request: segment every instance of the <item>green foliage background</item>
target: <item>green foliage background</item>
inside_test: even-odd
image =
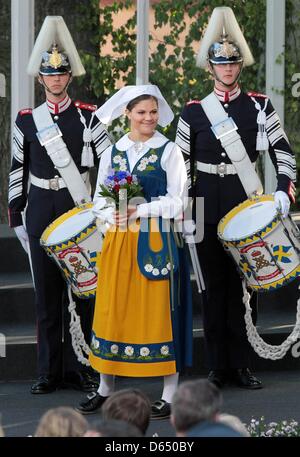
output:
[[[246,38],[251,44],[256,63],[242,74],[241,83],[249,90],[264,91],[264,70],[265,18],[266,4],[265,0],[258,0],[254,2],[244,1],[196,0],[162,0],[152,5],[155,11],[155,29],[168,25],[170,33],[164,36],[163,42],[154,41],[157,50],[150,55],[150,82],[158,85],[178,117],[183,106],[189,99],[200,98],[207,94],[213,86],[208,73],[196,67],[195,62],[195,52],[191,44],[195,41],[197,47],[212,10],[215,6],[227,5],[232,7],[243,30]],[[110,6],[100,7],[100,26],[98,21],[99,5],[98,0],[91,0],[78,5],[80,20],[77,25],[83,30],[89,29],[94,47],[94,52],[82,52],[82,58],[88,74],[84,79],[84,84],[90,88],[101,101],[116,91],[116,82],[121,80],[126,84],[135,84],[136,35],[135,31],[136,17],[134,13],[125,25],[116,30],[113,26],[113,14],[119,14],[133,6],[135,11],[135,1],[130,0],[116,1]],[[113,47],[113,51],[120,57],[99,55],[99,43],[101,48],[111,36]],[[183,43],[180,39],[181,34],[186,31],[185,12],[191,18],[191,24]],[[176,126],[176,119],[167,131],[169,137],[174,138]],[[150,36],[150,41],[155,39]]]
[[[254,55],[255,64],[245,69],[241,77],[241,86],[248,91],[265,92],[265,48],[266,26],[266,0],[247,1],[247,0],[231,1],[223,0],[161,0],[153,5],[155,12],[155,29],[165,25],[169,26],[169,34],[165,36],[162,42],[156,43],[156,50],[150,57],[150,82],[158,85],[175,112],[176,118],[172,125],[164,132],[173,140],[175,136],[177,119],[184,104],[191,99],[200,99],[212,89],[212,83],[208,73],[195,66],[195,52],[192,46],[193,41],[198,44],[214,7],[225,5],[232,8]],[[136,4],[131,0],[115,1],[111,6],[101,7],[100,1],[100,26],[98,21],[99,5],[98,0],[90,0],[79,5],[80,17],[79,27],[83,30],[89,29],[95,52],[83,52],[82,57],[87,70],[87,76],[84,84],[102,101],[116,91],[116,82],[121,79],[125,84],[135,84],[135,56],[136,36],[135,32],[136,14],[132,15],[125,25],[116,30],[113,26],[113,13],[120,14]],[[299,50],[300,44],[300,0],[286,0],[287,9],[285,66],[286,76],[285,99],[285,127],[297,156],[298,168],[300,168],[300,135],[299,131],[300,119],[299,99],[292,96],[292,76],[300,70]],[[114,51],[118,56],[99,56],[99,43],[101,48],[111,36]],[[191,23],[183,44],[179,37],[186,30],[185,13],[190,17]]]

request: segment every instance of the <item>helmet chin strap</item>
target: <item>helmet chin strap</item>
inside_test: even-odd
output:
[[[51,90],[46,84],[43,78],[43,75],[39,75],[38,82],[43,86],[46,91],[55,96],[59,96],[58,97],[63,94],[63,93],[67,91],[68,87],[72,80],[72,74],[70,77],[67,83],[61,92],[57,93],[52,92]]]
[[[236,84],[238,81],[241,75],[243,69],[243,65],[241,65],[240,70],[237,76],[234,81],[230,84],[228,84],[222,81],[217,75],[214,68],[216,66],[212,64],[210,64],[212,71],[213,76],[215,80],[216,80],[226,87],[230,87]]]

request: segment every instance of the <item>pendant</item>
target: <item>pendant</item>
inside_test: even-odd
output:
[[[143,142],[137,141],[139,142],[135,142],[134,145],[134,149],[137,155],[138,154],[142,151],[144,145]]]

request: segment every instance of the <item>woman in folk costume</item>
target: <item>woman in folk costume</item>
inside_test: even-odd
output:
[[[131,230],[129,223],[125,230],[118,227],[124,220],[117,211],[114,215],[117,227],[107,231],[98,261],[99,272],[90,359],[92,367],[100,373],[100,386],[98,392],[92,395],[77,408],[82,414],[88,414],[100,409],[105,399],[114,392],[114,375],[140,377],[165,376],[162,398],[152,404],[152,418],[162,418],[170,416],[170,404],[178,383],[178,372],[185,366],[190,366],[192,362],[192,310],[189,271],[185,256],[181,234],[174,232],[172,219],[181,218],[187,183],[187,177],[183,159],[179,148],[156,130],[157,124],[165,128],[173,119],[173,113],[157,86],[153,85],[125,86],[106,102],[95,114],[106,124],[119,117],[125,112],[130,124],[130,132],[122,137],[115,145],[106,149],[101,158],[94,201],[97,209],[99,187],[112,171],[127,171],[135,175],[143,189],[144,203],[128,208],[127,217],[135,217],[139,230]],[[171,219],[171,230],[163,230]]]

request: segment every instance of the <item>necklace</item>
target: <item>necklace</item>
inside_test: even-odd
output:
[[[138,141],[134,143],[134,149],[137,155],[138,154],[142,151],[142,150],[144,146],[144,143],[140,141]]]

